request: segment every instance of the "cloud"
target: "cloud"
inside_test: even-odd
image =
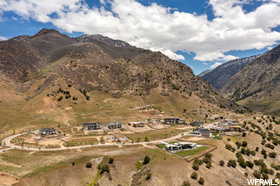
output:
[[[3,40],[7,40],[7,38],[2,36],[0,36],[0,41]]]
[[[26,19],[34,19],[41,22],[50,22],[62,29],[68,32],[83,32],[87,34],[94,34],[99,33],[115,39],[120,39],[138,47],[160,51],[174,59],[183,60],[184,56],[176,54],[176,51],[186,51],[196,53],[195,59],[203,61],[230,60],[236,57],[224,54],[229,51],[234,50],[261,49],[275,44],[280,38],[280,33],[271,29],[280,25],[280,6],[279,0],[262,0],[264,3],[255,10],[247,13],[241,6],[245,3],[249,3],[253,0],[209,0],[209,5],[213,8],[213,12],[216,17],[212,20],[208,20],[206,15],[199,15],[183,12],[159,5],[154,3],[148,6],[146,6],[135,0],[101,0],[102,4],[101,8],[91,8],[82,0],[2,0],[0,3],[0,12],[12,11]],[[108,10],[108,5],[105,9],[105,4],[109,4],[110,10]]]

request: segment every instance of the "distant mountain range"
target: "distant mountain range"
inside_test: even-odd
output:
[[[223,88],[227,83],[230,79],[230,78],[240,71],[247,65],[249,64],[257,58],[259,56],[254,56],[250,57],[242,58],[227,62],[219,66],[212,70],[207,70],[200,74],[198,75],[201,77],[205,80],[209,82],[214,88],[219,89]]]
[[[280,46],[278,46],[270,51],[269,51],[264,54],[259,56],[255,56],[231,61],[219,66],[215,69],[202,75],[202,78],[209,82],[212,86],[219,90],[223,95],[248,107],[253,110],[276,114],[280,114],[280,96],[279,98],[280,90]]]
[[[76,38],[72,38],[53,30],[44,29],[32,36],[20,36],[4,41],[0,41],[0,82],[5,88],[0,90],[0,104],[15,101],[15,98],[25,100],[21,105],[26,109],[34,110],[44,108],[44,104],[47,104],[49,109],[53,111],[75,105],[79,105],[86,106],[88,103],[97,105],[91,97],[98,92],[114,98],[124,98],[132,100],[137,99],[140,104],[159,104],[160,110],[166,110],[171,107],[180,113],[194,110],[194,106],[198,110],[205,109],[208,113],[209,108],[227,109],[244,112],[244,109],[233,102],[226,99],[219,94],[207,83],[200,78],[195,76],[190,68],[184,64],[170,59],[161,53],[137,48],[119,40],[114,40],[101,35],[84,35]],[[1,99],[1,95],[12,95],[7,97]],[[48,112],[42,112],[48,115]]]

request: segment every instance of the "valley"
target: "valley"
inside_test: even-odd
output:
[[[105,186],[174,185],[178,186],[201,185],[233,186],[248,185],[247,179],[270,179],[276,182],[280,177],[280,161],[279,157],[280,133],[280,120],[278,116],[262,113],[262,109],[247,108],[246,98],[236,99],[231,96],[232,92],[217,90],[217,86],[212,85],[195,75],[187,65],[169,58],[160,52],[155,52],[135,47],[125,42],[100,35],[84,35],[77,37],[70,37],[55,30],[43,29],[36,34],[29,36],[20,36],[4,41],[0,41],[0,137],[1,141],[0,154],[0,186],[39,186],[43,185],[50,186]],[[242,61],[240,66],[231,74],[225,73],[229,81],[257,62],[263,56],[256,56]],[[257,108],[261,108],[259,102],[253,101]],[[244,92],[238,92],[242,97]],[[250,63],[247,68],[246,63]]]

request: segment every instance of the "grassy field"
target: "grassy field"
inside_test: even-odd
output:
[[[210,147],[206,146],[200,146],[202,147],[198,147],[194,149],[190,150],[185,150],[177,152],[174,154],[181,156],[181,157],[185,157],[195,155],[200,153],[208,149]]]

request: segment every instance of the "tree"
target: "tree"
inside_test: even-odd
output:
[[[222,160],[219,161],[220,166],[224,166],[225,162]]]
[[[86,163],[86,168],[92,168],[92,164],[93,163],[90,162]]]
[[[236,164],[236,160],[229,160],[227,164],[228,167],[231,167],[236,168],[237,162]]]
[[[247,142],[245,141],[243,141],[242,144],[243,147],[247,147]]]
[[[198,181],[198,182],[200,185],[204,185],[204,180],[201,176]]]
[[[210,169],[212,166],[211,162],[208,162],[206,166],[206,168]]]
[[[253,174],[255,178],[260,179],[261,177],[261,175],[259,171],[255,170]]]
[[[146,155],[144,158],[143,163],[143,165],[145,165],[149,163],[151,159],[150,158],[150,157]]]
[[[191,174],[191,178],[195,180],[197,179],[198,175],[196,172],[194,172]]]
[[[254,164],[250,161],[246,161],[246,166],[252,169],[254,166]]]
[[[152,176],[153,175],[149,172],[146,176],[145,180],[146,178],[146,180],[150,180]]]
[[[110,157],[108,161],[109,164],[113,164],[114,160],[114,159]]]
[[[109,173],[110,171],[110,169],[108,165],[106,164],[99,164],[98,167],[99,172],[100,170],[100,174],[103,174],[105,172]]]
[[[270,158],[276,158],[277,154],[274,152],[270,152],[269,155]]]
[[[198,169],[199,171],[199,165],[197,164],[193,164],[192,168],[197,171]]]
[[[188,181],[184,181],[182,185],[183,186],[191,186],[189,182]]]

